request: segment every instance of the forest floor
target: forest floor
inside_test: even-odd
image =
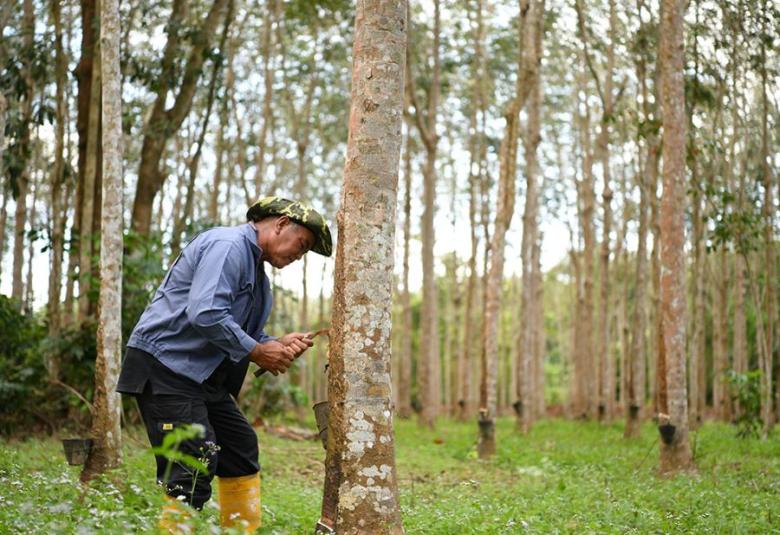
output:
[[[692,435],[698,473],[667,479],[657,477],[658,451],[657,431],[648,422],[640,438],[630,442],[622,439],[622,423],[607,425],[559,420],[540,421],[526,438],[514,432],[514,421],[507,418],[498,423],[498,454],[490,461],[477,461],[475,447],[476,424],[441,421],[435,431],[422,430],[412,421],[396,421],[397,467],[404,525],[409,534],[516,533],[780,533],[780,438],[777,433],[768,441],[736,438],[734,427],[710,423]],[[162,498],[154,480],[153,458],[141,428],[131,428],[125,435],[125,465],[83,494],[78,483],[79,468],[66,465],[59,440],[0,441],[0,533],[153,533]],[[285,440],[260,431],[264,534],[311,534],[320,508],[324,452],[318,442]],[[219,533],[217,509],[213,499],[195,521],[196,533]]]

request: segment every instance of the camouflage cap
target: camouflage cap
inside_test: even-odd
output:
[[[331,235],[328,225],[323,216],[311,207],[302,203],[276,196],[269,196],[260,199],[250,206],[247,212],[247,219],[254,221],[270,216],[286,216],[309,229],[314,234],[315,243],[311,250],[321,255],[328,257],[332,255],[332,242]]]

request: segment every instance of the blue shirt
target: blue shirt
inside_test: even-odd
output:
[[[262,252],[256,241],[256,231],[250,223],[233,227],[216,227],[200,233],[186,246],[169,270],[151,302],[143,312],[128,341],[127,345],[150,353],[169,369],[199,383],[207,379],[226,357],[237,363],[248,355],[256,344],[275,339],[262,331],[272,309],[272,297],[269,280],[264,271],[261,256]]]

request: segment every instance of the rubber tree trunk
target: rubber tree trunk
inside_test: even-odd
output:
[[[666,374],[660,382],[667,405],[659,404],[659,430],[661,434],[660,457],[660,472],[666,474],[690,469],[693,465],[688,438],[688,401],[686,389],[686,307],[685,274],[686,120],[683,70],[684,50],[684,16],[686,3],[682,0],[662,0],[659,52],[658,56],[662,89],[663,125],[662,155],[663,159],[663,192],[660,205],[661,229],[660,239],[662,336],[665,355],[665,366],[658,368]]]
[[[780,403],[780,386],[776,385],[773,394],[772,381],[775,327],[778,315],[777,310],[775,266],[776,260],[774,252],[775,235],[774,230],[774,217],[776,213],[774,206],[774,183],[770,166],[768,120],[769,112],[767,86],[767,75],[766,24],[768,17],[768,2],[764,0],[762,4],[761,75],[762,115],[761,150],[761,171],[764,190],[763,208],[764,228],[763,236],[764,240],[764,273],[765,287],[763,304],[766,316],[761,364],[762,375],[761,388],[762,397],[761,406],[761,413],[763,424],[762,435],[765,440],[774,424],[773,397]],[[777,377],[780,379],[780,370]],[[776,409],[780,412],[780,406]]]
[[[515,350],[516,373],[515,378],[516,397],[515,406],[518,430],[525,434],[529,432],[534,418],[534,401],[536,390],[534,376],[534,362],[537,352],[535,341],[536,314],[539,310],[536,303],[534,250],[538,239],[539,172],[537,148],[541,140],[540,123],[542,96],[540,68],[544,2],[533,2],[527,11],[521,13],[523,52],[521,83],[530,87],[527,115],[527,125],[523,140],[526,168],[526,185],[521,248],[522,282],[520,309],[521,324],[518,330],[518,338]]]
[[[497,384],[499,360],[499,349],[498,338],[504,262],[505,236],[510,224],[514,210],[516,183],[517,156],[519,133],[519,115],[531,90],[530,86],[521,84],[522,72],[522,58],[518,57],[518,77],[514,96],[507,107],[505,115],[506,126],[499,151],[499,179],[493,230],[490,242],[490,265],[487,272],[485,288],[485,310],[482,335],[484,346],[482,356],[479,415],[478,426],[478,454],[480,458],[488,458],[496,452],[495,425],[498,409]],[[530,0],[522,0],[520,6],[519,43],[523,44],[522,38],[525,22],[529,20]]]
[[[100,41],[96,40],[92,48],[90,94],[88,104],[88,116],[86,132],[86,150],[84,162],[83,179],[79,226],[79,269],[78,324],[84,323],[89,317],[91,308],[90,302],[92,298],[90,290],[92,278],[93,240],[93,225],[95,214],[95,189],[97,182],[97,169],[101,148],[99,133],[100,127],[101,77],[101,58]],[[95,4],[99,11],[100,1],[96,0]],[[95,24],[99,25],[99,18],[95,17]]]
[[[54,164],[51,177],[51,233],[52,237],[48,300],[47,311],[49,336],[58,337],[61,323],[60,312],[60,298],[62,283],[62,271],[65,218],[66,214],[63,205],[62,188],[64,181],[64,157],[67,105],[65,92],[67,81],[67,61],[64,51],[60,1],[52,0],[50,4],[51,8],[51,16],[55,31],[56,118]],[[46,363],[49,380],[59,380],[59,361],[57,356],[52,354],[47,357]]]
[[[390,370],[391,356],[391,321],[394,237],[404,82],[407,6],[404,0],[364,0],[357,2],[350,120],[341,208],[338,214],[338,235],[334,283],[329,392],[330,419],[328,438],[329,463],[335,459],[339,482],[335,526],[339,534],[403,534],[398,498],[394,448]]]
[[[424,112],[418,101],[411,66],[411,54],[407,49],[407,92],[413,108],[413,116],[421,137],[426,153],[425,163],[423,167],[423,203],[424,209],[421,222],[422,260],[422,300],[419,362],[417,378],[419,397],[421,405],[420,424],[429,427],[433,427],[439,411],[440,389],[440,369],[438,315],[438,293],[434,269],[434,261],[433,248],[435,241],[434,223],[437,174],[436,169],[437,150],[439,138],[437,131],[437,116],[439,100],[441,67],[440,58],[440,0],[434,0],[434,23],[432,57],[433,67],[431,86],[427,94],[427,118],[422,117]]]
[[[27,208],[26,204],[30,177],[28,164],[30,147],[30,126],[32,122],[32,100],[34,96],[34,84],[32,72],[31,54],[25,54],[21,75],[24,86],[24,96],[21,104],[22,122],[22,130],[18,144],[20,152],[19,157],[23,158],[22,170],[17,179],[17,184],[15,200],[13,262],[12,271],[12,297],[21,304],[23,297],[23,280],[22,271],[24,260],[24,251],[25,231],[27,219]],[[25,0],[23,4],[23,11],[22,30],[24,34],[23,41],[25,49],[32,50],[34,38],[35,14],[32,0]]]
[[[3,259],[5,250],[5,236],[7,221],[7,206],[8,198],[10,194],[10,190],[4,181],[0,191],[3,198],[0,207],[0,276],[2,276]],[[4,134],[5,130],[7,107],[7,100],[4,95],[0,91],[0,176],[4,176],[3,159],[3,154],[5,143],[5,139]]]
[[[100,288],[94,404],[92,431],[93,445],[81,476],[82,481],[88,481],[96,475],[121,464],[122,459],[120,418],[121,414],[121,398],[115,390],[120,368],[122,335],[121,318],[123,235],[123,213],[122,128],[119,45],[120,36],[118,0],[100,0],[101,21],[102,85],[102,114],[104,127],[102,132],[103,166],[101,225]]]
[[[411,228],[411,177],[412,173],[411,156],[411,139],[409,125],[407,124],[404,153],[404,193],[403,250],[402,289],[400,298],[401,304],[401,342],[400,369],[396,371],[398,375],[398,415],[402,418],[409,418],[412,414],[411,396],[412,376],[412,355],[413,323],[411,300],[409,285],[409,263]]]

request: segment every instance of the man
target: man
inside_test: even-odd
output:
[[[234,227],[215,227],[195,236],[174,262],[130,336],[116,391],[135,396],[152,446],[160,446],[166,434],[183,425],[199,424],[206,433],[180,443],[178,451],[206,462],[208,473],[193,470],[183,462],[173,462],[156,455],[158,481],[165,484],[167,497],[159,527],[176,532],[176,515],[185,510],[180,501],[200,510],[211,495],[211,480],[217,475],[222,526],[243,525],[251,534],[260,524],[260,485],[257,436],[235,402],[251,361],[274,375],[286,372],[295,358],[313,345],[310,333],[291,333],[277,339],[263,332],[272,307],[272,297],[263,262],[281,269],[302,257],[309,250],[328,257],[332,251],[331,234],[323,217],[309,206],[277,197],[266,197],[256,202],[247,212],[248,223]]]

